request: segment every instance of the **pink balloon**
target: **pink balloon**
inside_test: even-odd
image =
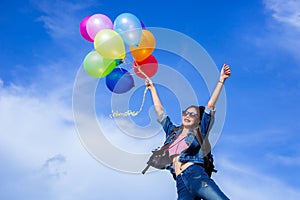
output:
[[[91,39],[87,32],[86,25],[87,22],[90,17],[91,16],[88,16],[84,18],[80,23],[80,32],[83,38],[87,40],[88,41],[93,42],[93,39]]]
[[[104,29],[113,29],[113,24],[111,20],[105,15],[101,14],[93,14],[88,20],[86,26],[87,32],[90,38],[94,40],[95,37],[98,32]]]

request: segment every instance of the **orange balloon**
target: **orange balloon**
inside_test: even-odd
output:
[[[130,46],[130,51],[135,61],[140,62],[144,60],[150,56],[154,50],[156,41],[155,42],[155,38],[153,35],[149,30],[144,30],[143,28],[142,33],[142,35],[139,43],[138,46]]]

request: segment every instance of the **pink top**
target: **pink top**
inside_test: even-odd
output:
[[[170,145],[169,150],[169,156],[178,155],[188,147],[187,143],[185,142],[185,138],[187,135],[187,133],[180,133],[176,140]]]

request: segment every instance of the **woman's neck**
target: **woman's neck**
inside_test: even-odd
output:
[[[187,132],[194,130],[192,128],[184,127],[183,126],[182,133],[189,133]]]
[[[188,132],[189,130],[193,130],[197,128],[199,126],[183,126],[182,132]]]

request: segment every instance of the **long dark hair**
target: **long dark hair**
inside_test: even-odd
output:
[[[204,155],[205,155],[209,154],[211,150],[211,146],[208,137],[209,133],[207,134],[205,138],[203,138],[203,136],[201,132],[201,122],[204,112],[205,108],[204,106],[200,106],[192,105],[188,107],[184,110],[186,111],[190,108],[194,108],[196,109],[199,116],[199,127],[197,129],[195,134],[199,135],[197,136],[195,135],[198,139],[201,144],[200,143]],[[177,129],[178,130],[180,128],[182,128],[182,125]]]

